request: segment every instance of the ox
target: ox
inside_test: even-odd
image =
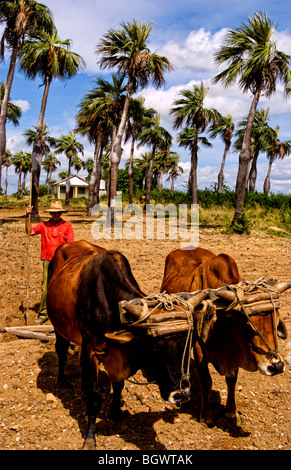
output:
[[[161,291],[171,293],[184,291],[191,292],[201,289],[216,289],[225,300],[226,304],[222,309],[217,309],[215,321],[212,322],[207,339],[203,340],[196,336],[193,342],[194,355],[202,398],[200,421],[208,426],[213,424],[210,406],[210,395],[212,387],[212,381],[207,364],[212,363],[216,370],[226,377],[228,393],[226,407],[226,416],[230,419],[235,419],[238,425],[240,421],[236,408],[235,391],[239,368],[254,372],[258,370],[265,375],[270,376],[284,372],[284,364],[277,352],[277,336],[287,339],[287,331],[283,323],[279,318],[279,310],[272,307],[265,311],[261,309],[255,310],[249,315],[229,308],[230,303],[235,301],[235,293],[218,287],[226,285],[240,286],[241,278],[236,264],[232,257],[225,254],[216,255],[210,251],[200,248],[184,250],[176,250],[170,253],[166,259]],[[272,286],[272,290],[278,294],[291,287],[291,282]],[[267,298],[271,295],[258,292],[251,299],[256,302]]]
[[[81,366],[82,388],[85,394],[88,417],[88,427],[84,442],[83,449],[96,449],[95,423],[101,404],[101,396],[98,391],[98,370],[102,362],[112,384],[113,396],[111,410],[113,419],[120,419],[121,415],[120,402],[124,381],[140,369],[144,371],[146,376],[156,381],[159,386],[162,398],[174,405],[190,399],[189,382],[181,383],[181,361],[185,351],[186,337],[185,331],[168,337],[153,337],[144,329],[124,329],[120,319],[120,304],[131,311],[135,308],[130,302],[134,299],[144,298],[144,294],[140,289],[132,273],[127,259],[119,252],[109,251],[85,241],[78,241],[70,243],[65,243],[58,248],[50,264],[47,301],[49,317],[56,331],[56,348],[59,364],[58,380],[62,382],[66,379],[64,371],[69,344],[73,342],[81,346],[80,362]]]

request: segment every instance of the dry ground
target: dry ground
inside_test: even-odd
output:
[[[165,404],[160,397],[157,386],[149,384],[139,385],[126,381],[123,394],[124,409],[128,411],[128,417],[119,425],[107,418],[110,403],[110,385],[104,371],[99,378],[103,388],[103,406],[98,422],[98,449],[106,450],[291,450],[290,424],[291,408],[290,385],[291,367],[286,360],[291,343],[280,339],[280,346],[287,370],[281,375],[272,378],[240,370],[237,394],[237,401],[242,420],[241,428],[229,423],[224,417],[226,387],[224,379],[212,369],[213,385],[212,404],[216,425],[212,429],[199,424],[200,394],[194,367],[192,377],[192,399],[179,409]],[[72,390],[62,390],[56,385],[57,361],[53,341],[47,342],[20,338],[6,334],[0,334],[1,362],[0,389],[0,450],[42,450],[81,449],[86,423],[85,405],[80,394],[80,379],[78,365],[78,350],[71,350],[68,362],[68,373],[74,385]],[[27,265],[27,239],[24,232],[24,210],[0,210],[1,281],[0,290],[0,327],[25,325],[24,314],[26,307]],[[256,235],[249,236],[227,235],[211,228],[200,228],[200,245],[217,253],[226,252],[234,257],[245,280],[251,281],[263,276],[267,279],[275,277],[279,280],[290,279],[290,240]],[[158,292],[161,285],[165,258],[168,253],[179,246],[179,241],[149,240],[145,241],[107,240],[97,243],[107,248],[119,249],[128,259],[133,272],[142,289],[148,293]],[[34,322],[40,297],[41,272],[40,251],[40,237],[30,238],[29,325]],[[76,211],[66,217],[73,225],[76,240],[85,239],[96,243],[91,234],[92,221]],[[281,315],[287,326],[290,339],[291,327],[290,305],[291,297],[290,291],[281,296]],[[134,378],[139,381],[146,382],[139,371]]]

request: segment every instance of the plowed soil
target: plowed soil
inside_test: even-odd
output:
[[[192,367],[191,400],[180,408],[170,406],[161,400],[157,385],[147,383],[141,372],[136,373],[132,381],[126,381],[123,393],[123,409],[128,411],[123,423],[115,423],[108,418],[111,399],[110,383],[104,370],[100,375],[103,404],[98,420],[97,447],[101,450],[192,450],[291,450],[290,424],[291,410],[290,384],[291,368],[287,361],[288,353],[290,362],[291,345],[290,340],[279,340],[279,347],[286,366],[285,373],[272,377],[240,370],[236,397],[242,423],[239,427],[225,419],[226,386],[224,378],[211,368],[213,382],[212,403],[215,426],[210,429],[199,423],[200,393],[194,363]],[[78,348],[71,349],[68,360],[67,373],[73,385],[72,389],[62,389],[57,386],[57,359],[53,340],[45,342],[34,339],[24,339],[5,333],[0,333],[1,363],[0,388],[0,450],[81,450],[86,427],[86,413],[81,391],[78,357]],[[26,311],[27,283],[29,278],[29,299],[28,322],[32,326],[36,319],[40,296],[42,269],[40,258],[40,237],[31,237],[29,245],[30,270],[28,275],[27,248],[28,244],[24,229],[24,210],[0,210],[1,279],[0,292],[0,327],[23,326]],[[275,278],[281,281],[291,279],[290,264],[291,240],[255,234],[247,235],[229,235],[210,227],[201,227],[200,232],[200,246],[218,253],[226,252],[234,257],[244,280],[253,281],[262,276],[266,279]],[[91,234],[92,220],[81,213],[73,212],[64,217],[73,224],[76,240],[84,239],[111,249],[121,251],[129,260],[133,273],[145,293],[159,292],[162,279],[166,255],[173,250],[180,247],[179,241],[159,240],[94,240]],[[291,294],[290,290],[280,296],[281,316],[287,327],[290,339],[291,327],[290,305]]]

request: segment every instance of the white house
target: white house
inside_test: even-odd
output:
[[[70,175],[70,191],[69,198],[79,198],[84,197],[88,198],[89,194],[89,182],[77,175]],[[52,187],[54,196],[58,199],[65,199],[66,195],[66,184],[67,178],[66,178],[58,182],[54,183]],[[100,196],[106,193],[106,184],[104,180],[100,180],[100,185],[99,194]]]

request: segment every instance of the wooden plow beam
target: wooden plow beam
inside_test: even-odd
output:
[[[8,327],[0,327],[0,333],[5,333],[16,336],[21,338],[30,339],[37,339],[43,341],[50,341],[55,339],[54,327],[50,325],[40,325],[38,326],[30,326]]]

